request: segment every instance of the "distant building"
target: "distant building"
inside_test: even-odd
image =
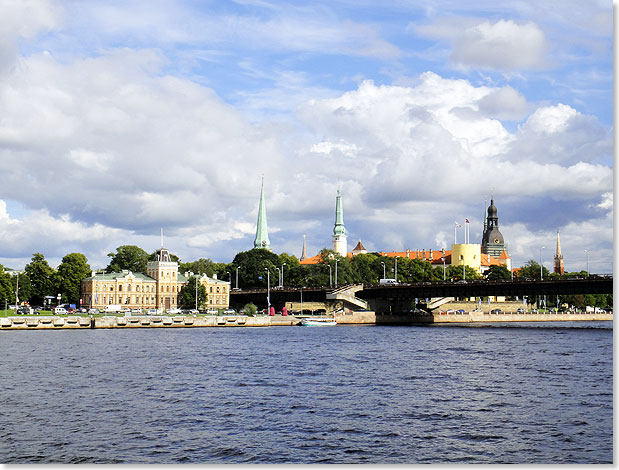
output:
[[[357,244],[354,249],[353,247],[352,254],[354,256],[358,254],[367,254],[367,250],[363,245],[361,241],[359,240],[358,244]]]
[[[563,256],[561,252],[561,249],[559,233],[557,230],[556,253],[554,259],[554,272],[563,275],[564,273],[564,263]]]
[[[306,235],[303,235],[303,244],[301,258],[300,256],[299,260],[302,261],[308,258],[307,254],[306,245]]]
[[[505,249],[505,244],[503,236],[499,230],[498,225],[498,219],[497,210],[492,197],[491,203],[487,211],[487,217],[484,223],[484,229],[482,237],[481,252],[492,256],[498,258]]]
[[[83,306],[101,309],[109,305],[120,305],[129,309],[155,309],[168,310],[172,308],[178,308],[178,296],[182,288],[188,281],[190,273],[184,275],[178,274],[178,263],[171,260],[169,250],[162,248],[156,252],[156,260],[148,262],[147,275],[126,270],[120,272],[98,274],[93,272],[92,276],[81,281],[81,297],[83,301]],[[208,298],[207,303],[209,308],[229,308],[229,299],[230,283],[203,275],[198,281],[206,288]]]

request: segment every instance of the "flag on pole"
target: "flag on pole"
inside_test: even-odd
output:
[[[456,227],[460,228],[461,226],[462,225],[457,222],[455,222]]]
[[[468,219],[469,218],[465,218],[465,223],[468,223],[466,224],[470,223]]]

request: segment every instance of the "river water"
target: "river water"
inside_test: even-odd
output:
[[[550,463],[612,463],[613,439],[612,322],[559,323],[470,326],[368,326],[237,328],[28,331],[0,331],[0,463]]]

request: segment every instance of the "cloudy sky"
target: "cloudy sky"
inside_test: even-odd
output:
[[[261,180],[264,175],[270,241],[274,252],[300,255],[304,233],[310,255],[331,244],[337,186],[341,183],[350,250],[359,239],[371,251],[450,248],[454,240],[454,221],[470,220],[470,241],[480,243],[485,209],[493,193],[500,225],[515,267],[535,258],[551,269],[558,230],[567,271],[585,270],[588,256],[591,272],[607,273],[613,270],[613,4],[607,0],[524,0],[519,2],[426,0],[332,0],[305,2],[260,0],[172,1],[0,0],[0,264],[21,269],[39,251],[55,266],[66,253],[84,252],[94,269],[108,265],[107,253],[124,244],[138,245],[150,252],[160,247],[160,228],[164,228],[164,245],[186,262],[203,257],[229,263],[237,252],[253,248]],[[457,230],[458,243],[464,241],[464,229]]]

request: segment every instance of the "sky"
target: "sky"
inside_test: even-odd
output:
[[[165,247],[186,262],[204,258],[229,263],[238,252],[253,248],[261,183],[263,175],[271,249],[300,257],[305,234],[309,256],[331,246],[337,189],[341,187],[349,250],[360,240],[369,251],[439,250],[464,241],[464,219],[469,219],[470,242],[480,243],[486,210],[492,195],[514,268],[532,259],[552,270],[558,231],[567,271],[613,272],[613,5],[610,1],[556,0],[511,2],[443,0],[334,0],[309,2],[258,0],[121,0],[0,0],[0,264],[21,270],[38,251],[55,267],[67,253],[85,253],[93,269],[108,266],[108,254],[121,245],[138,245],[149,253],[161,247],[161,229]]]

